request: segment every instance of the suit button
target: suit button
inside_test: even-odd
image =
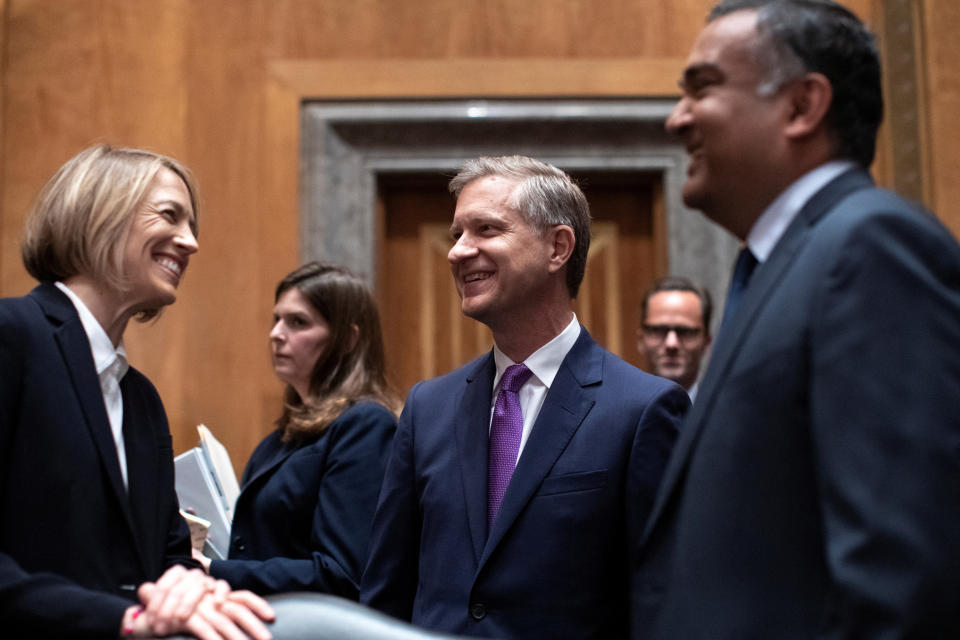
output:
[[[242,552],[246,550],[246,546],[245,541],[241,536],[236,536],[233,541],[233,545],[238,551]]]
[[[470,608],[470,615],[474,620],[479,621],[485,618],[487,611],[485,605],[481,603],[473,603]]]

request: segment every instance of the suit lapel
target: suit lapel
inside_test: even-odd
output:
[[[836,178],[815,194],[797,215],[775,247],[767,261],[757,267],[738,312],[718,340],[698,392],[697,399],[682,427],[645,529],[642,544],[648,539],[684,472],[707,417],[711,415],[713,407],[729,370],[749,333],[758,314],[806,241],[811,227],[836,206],[838,202],[854,191],[872,186],[872,181],[866,173],[859,170],[851,170]]]
[[[120,507],[131,532],[135,530],[126,493],[121,476],[116,445],[113,439],[99,381],[92,358],[90,345],[76,310],[67,296],[50,284],[45,284],[38,287],[31,293],[55,325],[54,336],[71,379],[77,399],[85,419],[85,425],[96,448],[102,465],[109,480],[110,488]]]
[[[165,463],[158,457],[158,445],[154,440],[156,430],[150,423],[154,418],[150,413],[149,404],[145,402],[140,390],[130,383],[131,377],[128,373],[121,382],[124,409],[123,420],[123,431],[127,462],[129,498],[124,505],[129,507],[133,519],[139,526],[132,526],[132,532],[140,553],[141,567],[145,575],[153,575],[158,567],[146,566],[150,561],[147,550],[158,547],[151,541],[160,533],[166,534],[168,527],[157,520],[159,513],[157,487],[153,486],[152,480],[160,476],[160,465]]]
[[[492,389],[495,372],[495,364],[492,353],[480,360],[474,369],[467,373],[463,394],[453,414],[457,417],[455,433],[469,527],[476,559],[479,563],[487,536],[487,462],[489,421],[492,398]]]
[[[498,516],[494,523],[481,558],[481,567],[522,512],[554,465],[594,404],[594,390],[590,387],[601,382],[603,353],[594,343],[586,330],[581,327],[581,335],[562,363],[547,395],[509,484]]]
[[[248,488],[270,475],[295,452],[299,450],[299,447],[291,444],[287,444],[279,441],[279,450],[274,450],[266,464],[262,466],[252,475],[244,480],[238,500],[239,501],[246,492]]]

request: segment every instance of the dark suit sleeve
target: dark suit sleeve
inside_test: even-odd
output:
[[[132,603],[120,597],[85,588],[53,574],[27,572],[0,547],[0,625],[3,635],[10,633],[12,637],[28,637],[87,638],[114,637],[119,633],[123,612]],[[8,485],[12,480],[2,471],[9,468],[8,464],[14,427],[22,410],[20,386],[23,377],[22,364],[27,356],[23,351],[24,341],[17,340],[17,327],[7,316],[5,307],[0,307],[0,394],[0,493],[12,490]]]
[[[631,638],[640,638],[649,632],[647,620],[649,613],[648,594],[644,586],[644,577],[640,570],[639,546],[663,476],[683,419],[690,407],[689,395],[678,385],[664,386],[651,398],[642,414],[636,429],[628,469],[629,479],[627,488],[625,509],[627,526],[626,534],[630,572],[630,623],[632,630]]]
[[[145,549],[146,575],[147,580],[155,580],[167,569],[177,564],[190,568],[201,568],[200,564],[192,559],[189,528],[180,514],[175,485],[173,446],[165,411],[160,396],[150,381],[138,371],[131,368],[121,383],[125,409],[124,434],[128,473],[128,491],[131,510],[138,525],[141,546]]]
[[[390,446],[397,424],[391,413],[378,405],[376,409],[355,411],[350,420],[336,421],[330,426],[332,439],[315,505],[311,538],[314,550],[309,558],[276,557],[264,560],[225,560],[211,562],[211,575],[224,579],[235,588],[249,589],[260,594],[302,590],[317,591],[354,599],[358,596],[361,572],[366,561],[370,530]]]
[[[154,490],[166,492],[166,496],[160,503],[166,505],[165,512],[160,513],[160,522],[165,525],[165,548],[162,567],[164,572],[175,565],[181,565],[188,569],[195,568],[202,568],[201,564],[192,558],[190,531],[185,519],[180,514],[179,503],[175,486],[175,474],[172,441],[166,421],[165,414],[161,405],[159,409],[163,418],[164,431],[158,436],[165,442],[160,449],[160,459],[163,466],[161,475]]]
[[[83,638],[115,637],[119,634],[123,613],[133,603],[117,596],[83,588],[54,574],[26,573],[12,558],[0,552],[0,614],[5,632],[12,632],[16,638],[17,629],[29,632],[30,637]]]
[[[413,449],[413,433],[416,416],[416,396],[420,383],[411,389],[401,415],[374,520],[369,559],[363,577],[359,601],[402,620],[410,620],[418,581],[418,561],[421,529],[419,500],[416,485]]]
[[[902,216],[881,216],[877,223],[858,227],[836,253],[838,257],[813,311],[810,418],[829,568],[835,591],[829,599],[831,632],[844,637],[958,637],[960,629],[960,445],[960,256],[944,229]]]
[[[202,565],[191,557],[191,544],[189,528],[184,518],[180,515],[177,496],[174,489],[173,494],[165,502],[171,506],[167,513],[166,542],[163,569],[165,571],[175,565],[181,565],[188,569],[197,568],[202,568]]]
[[[637,426],[632,448],[629,469],[630,479],[627,494],[627,504],[629,539],[639,543],[682,421],[690,406],[689,396],[679,385],[670,385],[653,396],[644,411]]]

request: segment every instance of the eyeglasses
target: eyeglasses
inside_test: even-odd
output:
[[[643,324],[642,328],[644,335],[644,339],[650,342],[662,342],[666,339],[670,332],[674,332],[680,342],[687,343],[692,342],[698,338],[702,332],[702,328],[680,325],[648,324]]]

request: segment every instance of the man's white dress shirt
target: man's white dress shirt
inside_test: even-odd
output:
[[[533,373],[518,393],[523,417],[523,427],[520,445],[518,452],[518,459],[522,452],[551,385],[564,359],[579,337],[581,328],[574,313],[573,318],[563,331],[532,354],[523,363]],[[499,382],[506,368],[517,363],[514,362],[494,345],[494,355],[496,370],[490,411],[491,421],[499,387]]]

